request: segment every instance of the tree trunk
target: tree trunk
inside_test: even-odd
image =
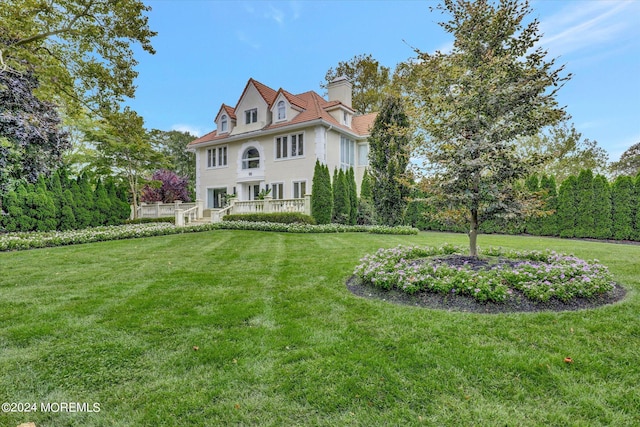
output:
[[[470,252],[469,255],[477,258],[478,255],[477,250],[477,245],[478,223],[478,214],[477,209],[471,209],[471,225],[469,233]]]

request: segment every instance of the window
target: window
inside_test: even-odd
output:
[[[225,204],[226,199],[227,189],[225,188],[207,188],[207,208],[212,209],[210,208],[216,209],[223,208]]]
[[[259,153],[257,149],[253,147],[249,147],[244,153],[242,157],[242,169],[254,169],[260,167],[260,157]]]
[[[340,165],[342,169],[347,169],[355,165],[355,142],[343,136],[342,135],[340,146]]]
[[[276,149],[276,159],[283,159],[291,157],[299,157],[304,155],[304,133],[278,137],[275,139]]]
[[[271,194],[273,199],[284,199],[284,187],[283,183],[273,183],[271,184],[272,192]]]
[[[293,198],[303,198],[306,193],[306,181],[295,181],[297,182],[293,182]]]
[[[368,158],[369,152],[369,145],[367,144],[359,144],[358,147],[358,166],[368,166],[369,162]]]
[[[226,115],[223,115],[221,118],[221,132],[227,132],[228,130],[228,119]]]
[[[245,113],[245,123],[248,124],[257,122],[257,109],[253,108],[255,109],[246,110]]]
[[[227,166],[227,146],[221,146],[223,147],[212,148],[207,150],[207,167],[210,168],[223,167]]]
[[[280,120],[284,120],[286,117],[285,102],[282,100],[278,102],[277,107],[277,119]]]
[[[287,136],[283,136],[281,137],[277,137],[276,140],[276,159],[288,158],[288,138]]]

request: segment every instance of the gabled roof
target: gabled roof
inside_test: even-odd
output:
[[[216,122],[218,118],[223,111],[233,120],[236,120],[235,109],[223,103],[215,118]]]
[[[368,135],[377,113],[352,117],[351,127],[342,124],[333,117],[328,111],[338,108],[342,108],[352,111],[354,110],[338,101],[328,101],[314,91],[310,91],[295,95],[281,88],[277,91],[255,80],[250,78],[238,101],[238,105],[248,89],[249,85],[253,85],[267,104],[270,109],[280,94],[284,96],[290,104],[301,112],[292,119],[284,122],[272,123],[265,126],[259,131],[268,131],[295,125],[299,125],[307,122],[320,121],[334,128],[353,134],[364,137]],[[213,131],[191,142],[188,146],[193,146],[203,143],[213,142],[243,135],[225,133],[218,136],[217,131]],[[222,104],[221,110],[224,109],[235,120],[235,109]]]

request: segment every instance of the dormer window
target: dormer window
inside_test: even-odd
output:
[[[221,129],[221,133],[223,132],[227,132],[228,130],[228,117],[225,115],[224,114],[221,118],[220,125]]]
[[[282,120],[286,119],[286,115],[285,102],[282,100],[278,102],[277,107],[277,118],[278,120]]]
[[[257,122],[257,108],[253,108],[255,109],[246,110],[245,113],[245,124],[248,124]]]

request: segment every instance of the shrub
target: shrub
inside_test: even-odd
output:
[[[318,224],[327,224],[331,222],[333,206],[333,199],[330,175],[327,166],[321,164],[317,159],[314,171],[312,186],[311,209],[312,216]]]
[[[236,221],[259,222],[266,222],[286,224],[314,224],[316,223],[313,217],[305,214],[293,212],[286,212],[284,213],[266,213],[244,214],[233,214],[224,216],[222,221]]]

